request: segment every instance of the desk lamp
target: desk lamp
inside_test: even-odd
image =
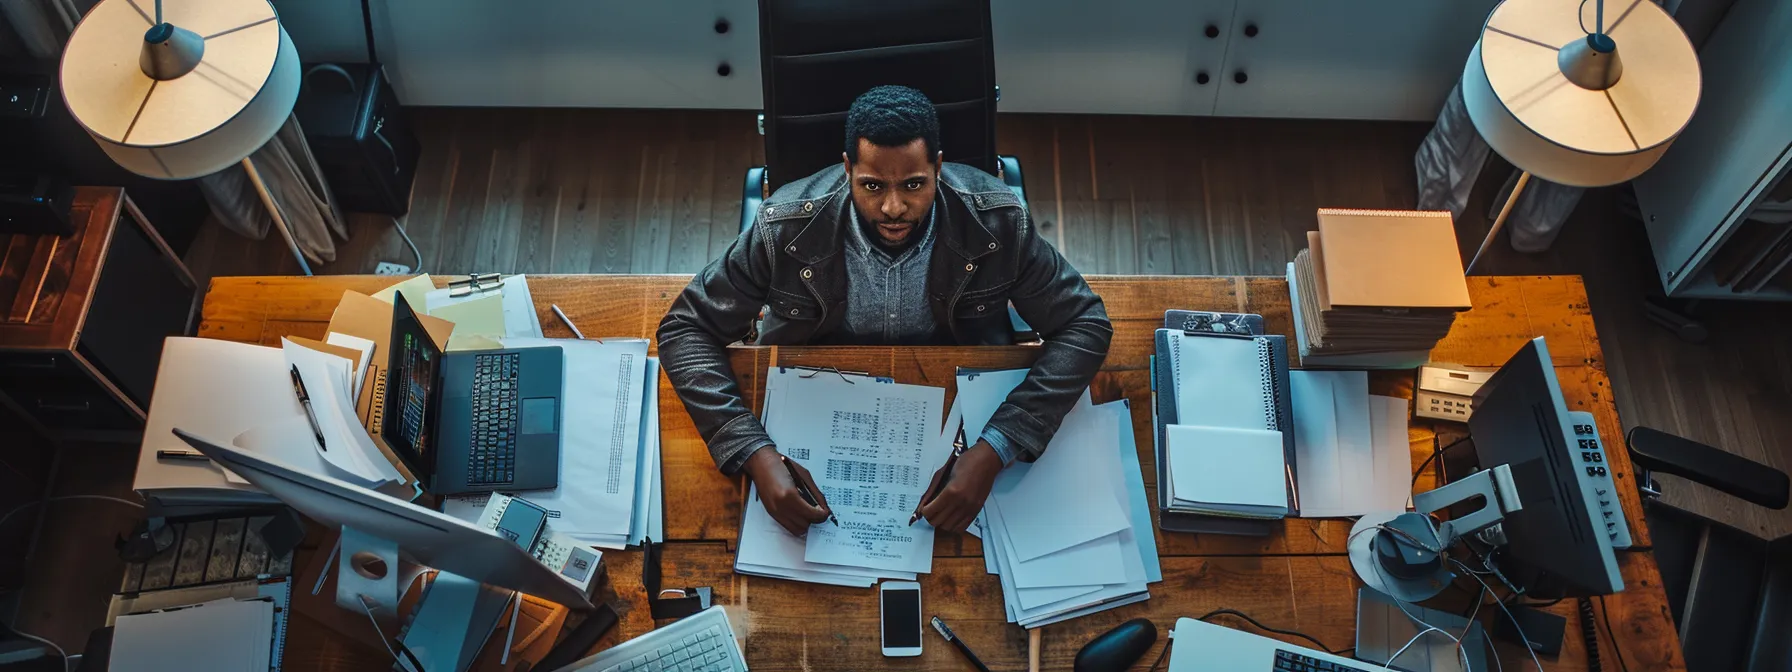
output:
[[[132,172],[156,179],[183,180],[211,174],[240,162],[277,228],[307,276],[312,271],[250,156],[270,140],[290,116],[302,83],[298,55],[268,0],[152,0],[100,0],[81,21],[66,44],[60,68],[62,90],[69,112],[114,162]]]
[[[1464,274],[1471,273],[1501,229],[1532,175],[1560,184],[1583,187],[1605,186],[1628,181],[1653,166],[1689,121],[1700,95],[1701,75],[1695,51],[1683,31],[1667,12],[1649,0],[1619,0],[1608,18],[1605,0],[1505,0],[1492,11],[1465,66],[1461,92],[1472,123],[1491,148],[1523,171]]]

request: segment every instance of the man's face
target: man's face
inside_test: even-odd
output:
[[[935,196],[941,155],[929,156],[923,139],[918,138],[901,147],[882,147],[862,138],[858,140],[859,160],[855,163],[843,155],[854,203],[861,218],[871,224],[885,244],[893,246],[906,243],[927,214]]]

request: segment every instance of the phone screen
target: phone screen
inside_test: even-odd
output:
[[[538,537],[547,518],[547,512],[538,506],[520,499],[512,499],[498,523],[498,533],[528,551]]]
[[[920,591],[912,589],[899,589],[882,591],[882,643],[884,648],[915,648],[921,646],[921,618]]]

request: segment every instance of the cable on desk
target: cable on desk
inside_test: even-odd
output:
[[[1422,461],[1415,470],[1409,487],[1409,491],[1416,487],[1417,482],[1424,469],[1445,452],[1463,443],[1470,441],[1471,437],[1466,436],[1455,440],[1448,444],[1436,449]],[[1434,435],[1434,446],[1437,438]]]
[[[1514,627],[1521,641],[1527,642],[1531,641],[1523,631],[1521,625],[1503,601],[1496,601],[1496,603],[1505,614]],[[1466,565],[1451,557],[1450,561],[1469,573],[1491,593],[1492,589],[1480,575],[1474,573]],[[1531,658],[1538,672],[1545,672],[1536,654],[1535,650],[1528,646],[1524,647]]]
[[[1245,613],[1230,608],[1222,608],[1207,613],[1196,620],[1207,621],[1214,616],[1223,615],[1231,615],[1243,619],[1259,629],[1269,632],[1302,638],[1314,644],[1320,650],[1335,654],[1339,652],[1327,646],[1312,636],[1296,631],[1280,629],[1268,626],[1258,621]]]
[[[1577,599],[1578,619],[1586,651],[1587,664],[1589,672],[1603,672],[1600,660],[1597,626],[1594,620],[1594,610],[1591,600],[1585,596]]]
[[[1617,660],[1621,672],[1628,672],[1628,668],[1616,639],[1616,630],[1612,628],[1609,619],[1609,608],[1605,601],[1605,595],[1598,596],[1600,607],[1599,611],[1607,631],[1608,637],[1612,645],[1612,657]]]

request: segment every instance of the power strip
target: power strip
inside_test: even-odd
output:
[[[387,276],[393,276],[410,275],[412,272],[409,266],[387,262],[379,262],[374,271],[374,275]]]

